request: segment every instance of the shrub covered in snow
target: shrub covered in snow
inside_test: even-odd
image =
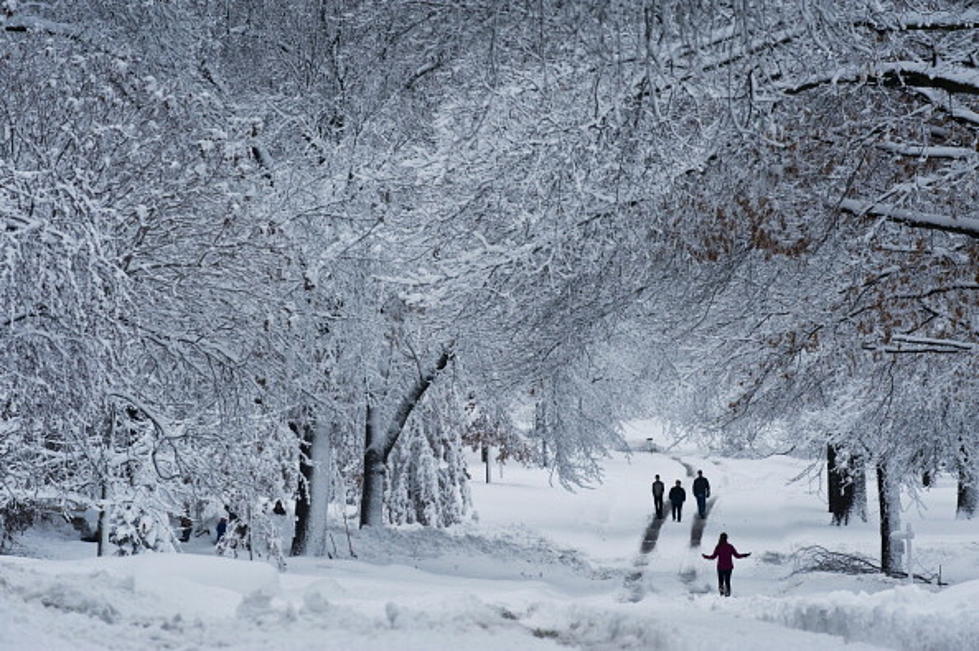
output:
[[[107,525],[109,529],[108,541],[116,546],[116,555],[126,556],[148,551],[173,551],[173,534],[165,514],[161,515],[142,505],[132,502],[127,502],[119,505],[111,511]]]

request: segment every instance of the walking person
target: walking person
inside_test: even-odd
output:
[[[653,483],[652,484],[652,490],[655,512],[655,518],[660,519],[664,518],[664,506],[663,501],[665,489],[664,483],[660,480],[660,476],[657,474]]]
[[[697,502],[699,518],[704,519],[706,516],[706,501],[710,494],[710,485],[708,480],[703,475],[703,470],[698,470],[698,475],[693,484],[693,493]]]
[[[717,544],[714,551],[711,555],[702,554],[703,558],[710,560],[717,559],[717,568],[719,589],[720,595],[729,597],[731,594],[731,577],[733,570],[733,558],[746,558],[750,556],[750,552],[742,554],[737,552],[733,545],[728,542],[728,537],[727,533],[721,533]]]
[[[676,480],[675,486],[671,488],[668,496],[671,503],[672,511],[672,520],[680,523],[682,515],[682,507],[686,497],[686,491],[682,488],[680,480]]]

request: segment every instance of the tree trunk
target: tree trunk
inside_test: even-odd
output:
[[[365,450],[361,499],[360,527],[369,526],[381,526],[383,522],[383,514],[382,510],[383,502],[384,480],[386,471],[384,458],[382,453],[378,448],[375,410],[369,403],[366,408],[365,421]]]
[[[307,537],[307,553],[317,556],[323,556],[326,552],[329,504],[333,501],[333,484],[332,480],[334,471],[333,444],[330,425],[324,419],[318,419],[314,427],[314,438],[312,444],[312,479],[310,487],[311,511],[309,515],[309,529]]]
[[[828,511],[834,515],[834,521],[836,520],[840,511],[840,498],[843,479],[837,464],[837,454],[836,447],[832,444],[827,444],[827,479]]]
[[[542,467],[549,467],[549,456],[547,444],[547,422],[546,407],[544,403],[543,390],[542,387],[535,405],[534,434],[541,440],[541,463]]]
[[[971,519],[975,516],[977,508],[979,505],[979,486],[977,486],[975,471],[971,472],[964,463],[960,464],[958,476],[956,517],[960,519]]]
[[[291,556],[304,555],[307,551],[307,543],[309,528],[309,519],[311,508],[311,489],[313,472],[312,453],[312,445],[315,432],[306,421],[292,424],[293,429],[300,435],[299,443],[300,453],[299,465],[300,471],[299,489],[295,509],[295,528],[290,551]]]
[[[299,426],[303,436],[300,441],[301,456],[300,460],[301,488],[296,504],[296,526],[291,549],[292,556],[307,554],[321,557],[326,551],[327,525],[327,517],[329,506],[332,501],[333,449],[329,426],[321,419],[314,422],[305,421]]]
[[[97,540],[97,556],[101,557],[105,555],[108,548],[108,533],[106,503],[108,495],[108,490],[107,481],[103,478],[100,488],[100,499],[101,501],[98,515],[96,532]]]
[[[880,517],[881,563],[882,571],[886,574],[892,574],[901,570],[900,556],[903,551],[903,546],[901,542],[892,540],[891,533],[900,530],[900,489],[890,469],[886,466],[886,462],[878,462],[877,467],[877,480],[879,499]]]
[[[385,462],[379,453],[372,449],[365,452],[364,467],[364,474],[361,503],[361,527],[370,526],[383,526],[383,506],[384,484],[386,472]]]
[[[371,405],[367,404],[366,415],[364,467],[361,500],[360,526],[383,526],[383,506],[384,484],[387,460],[402,431],[408,418],[436,377],[447,365],[452,356],[451,348],[445,348],[432,367],[424,374],[419,377],[402,399],[383,435],[377,429],[375,412]]]
[[[868,506],[866,468],[864,457],[860,456],[854,456],[852,465],[853,469],[851,477],[853,484],[853,503],[851,507],[851,514],[855,514],[865,523],[868,518]]]
[[[481,456],[483,461],[485,465],[485,483],[491,483],[491,463],[490,456],[491,452],[488,446],[484,445],[481,450]]]

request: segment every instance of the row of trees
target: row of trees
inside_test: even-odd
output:
[[[948,471],[960,478],[959,514],[970,518],[975,512],[977,430],[972,395],[976,394],[979,285],[977,138],[976,10],[963,5],[829,3],[813,9],[816,21],[774,19],[764,57],[755,58],[745,91],[766,128],[729,143],[708,166],[718,174],[692,177],[680,205],[707,218],[697,225],[704,246],[695,253],[717,262],[718,276],[700,310],[686,316],[695,362],[685,353],[676,354],[677,390],[663,405],[681,419],[718,436],[724,446],[761,451],[796,449],[818,457],[829,444],[837,465],[828,488],[845,490],[852,483],[858,505],[866,467],[875,471],[880,497],[882,564],[886,572],[897,568],[888,533],[899,528],[900,484],[912,484],[924,472]],[[705,179],[724,180],[703,193]],[[818,38],[817,49],[803,46],[810,37]],[[779,32],[777,26],[804,26]]]
[[[0,456],[4,504],[42,497],[111,513],[136,504],[150,520],[218,495],[260,525],[262,500],[297,502],[293,553],[323,553],[328,503],[359,503],[362,526],[392,521],[444,525],[465,517],[468,502],[459,444],[500,446],[501,452],[550,464],[567,485],[599,478],[598,458],[617,439],[616,418],[655,413],[737,450],[837,450],[840,460],[860,458],[890,485],[938,468],[961,473],[966,498],[975,491],[975,409],[979,248],[975,39],[979,14],[966,3],[838,2],[375,2],[336,0],[152,2],[122,7],[107,0],[22,4],[6,0],[0,25],[0,208],[4,313],[0,319]]]

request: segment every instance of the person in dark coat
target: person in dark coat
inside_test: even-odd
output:
[[[746,558],[750,556],[750,552],[742,554],[737,551],[728,541],[728,537],[727,533],[721,533],[716,547],[711,555],[702,554],[703,558],[710,560],[717,559],[717,568],[720,596],[731,596],[731,575],[733,571],[733,558]]]
[[[216,535],[215,544],[218,544],[226,534],[227,526],[228,522],[226,517],[221,517],[218,522],[216,526]]]
[[[681,481],[677,479],[675,486],[671,488],[669,495],[669,499],[671,503],[672,511],[672,520],[680,523],[682,514],[682,506],[687,494],[681,485]]]
[[[664,483],[660,480],[660,476],[657,474],[653,483],[652,484],[652,493],[654,502],[655,514],[655,519],[662,519],[664,516],[663,501],[665,489]]]
[[[710,494],[710,486],[709,482],[703,475],[702,470],[698,470],[698,477],[694,480],[692,490],[697,502],[699,517],[702,519],[706,517],[706,501]]]

